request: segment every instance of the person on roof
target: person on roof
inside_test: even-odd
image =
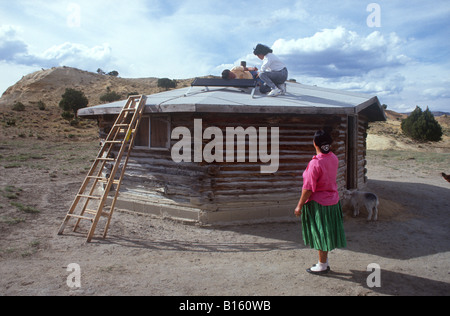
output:
[[[274,97],[286,93],[286,85],[285,83],[288,77],[288,71],[286,66],[277,56],[273,54],[273,50],[267,46],[262,44],[258,44],[254,49],[254,53],[259,59],[264,60],[260,70],[259,77],[271,90],[268,95]]]
[[[257,73],[258,69],[254,67],[248,67],[248,68],[242,65],[241,66],[237,66],[233,68],[230,70],[229,69],[225,69],[222,73],[222,78],[227,80],[238,79],[254,79]]]

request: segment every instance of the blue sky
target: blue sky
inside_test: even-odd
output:
[[[288,64],[289,76],[302,83],[376,95],[391,109],[401,112],[412,110],[417,105],[450,112],[450,2],[446,0],[422,1],[415,0],[405,1],[394,0],[378,1],[351,0],[335,1],[309,0],[263,0],[253,1],[231,0],[89,0],[54,1],[48,0],[0,0],[0,94],[23,76],[38,69],[64,65],[95,72],[99,67],[105,71],[117,70],[121,77],[131,78],[146,77],[165,77],[180,79],[211,74],[218,75],[226,68],[245,60],[250,65],[260,66],[261,62],[252,55],[253,47],[260,43],[271,46],[276,54]]]

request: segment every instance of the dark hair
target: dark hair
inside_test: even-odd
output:
[[[264,56],[268,54],[269,53],[273,53],[273,50],[271,49],[267,46],[262,44],[258,44],[254,50],[254,55],[264,55]]]
[[[322,130],[315,132],[314,139],[314,143],[319,147],[321,152],[325,154],[328,154],[331,150],[331,145],[333,142],[333,140],[331,136],[327,131]]]
[[[229,79],[229,75],[231,71],[229,69],[225,69],[222,73],[222,79]]]

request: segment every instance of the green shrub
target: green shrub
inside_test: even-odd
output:
[[[74,114],[71,112],[67,111],[63,111],[62,115],[61,113],[62,118],[69,121],[73,119],[74,118]]]
[[[118,77],[119,75],[120,74],[116,71],[114,70],[110,72],[107,74],[111,76]]]
[[[141,95],[137,92],[131,92],[127,94],[127,98],[131,97],[129,96],[134,96]]]
[[[74,127],[75,127],[79,126],[79,122],[81,122],[77,119],[72,119],[74,120],[70,120],[70,125]]]
[[[13,105],[12,110],[17,111],[25,111],[25,105],[23,103],[19,102],[15,102]]]
[[[43,111],[47,108],[46,107],[45,103],[41,100],[40,100],[37,105],[38,105],[38,109],[42,111]]]
[[[404,134],[409,137],[415,140],[424,142],[425,141],[441,141],[443,133],[442,128],[428,108],[424,112],[418,105],[415,110],[405,119],[402,122],[401,127]]]
[[[60,108],[67,112],[73,112],[75,117],[77,117],[77,112],[79,109],[87,107],[87,106],[89,102],[87,98],[82,91],[74,90],[76,89],[67,88],[62,96],[62,98],[59,104]]]
[[[111,91],[106,93],[100,97],[100,101],[105,102],[112,102],[117,101],[121,99],[121,95],[115,92],[115,91]]]
[[[16,126],[16,119],[12,118],[8,118],[6,121],[6,125],[7,127]]]
[[[172,80],[168,78],[162,78],[158,80],[157,86],[161,88],[165,88],[163,89],[168,90],[171,88],[176,88],[177,84],[176,80]]]

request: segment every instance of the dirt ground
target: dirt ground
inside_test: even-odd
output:
[[[450,173],[450,153],[374,150],[368,152],[368,191],[377,193],[381,202],[378,222],[366,222],[364,214],[356,218],[345,216],[345,229],[349,248],[332,251],[330,255],[331,272],[326,276],[313,276],[304,271],[319,260],[315,251],[305,247],[301,238],[301,229],[299,219],[292,222],[204,228],[123,212],[115,212],[107,240],[96,239],[91,243],[85,244],[85,234],[73,233],[68,229],[62,237],[56,233],[98,149],[97,141],[84,142],[69,140],[61,142],[21,138],[0,139],[0,295],[55,295],[60,296],[83,295],[181,295],[199,296],[210,295],[264,296],[331,295],[450,295],[450,184],[442,179],[440,172]],[[373,270],[367,271],[371,262],[380,265],[381,287],[370,288],[366,282]],[[73,263],[79,264],[81,283],[79,288],[70,288],[67,283],[71,272],[66,269]]]

